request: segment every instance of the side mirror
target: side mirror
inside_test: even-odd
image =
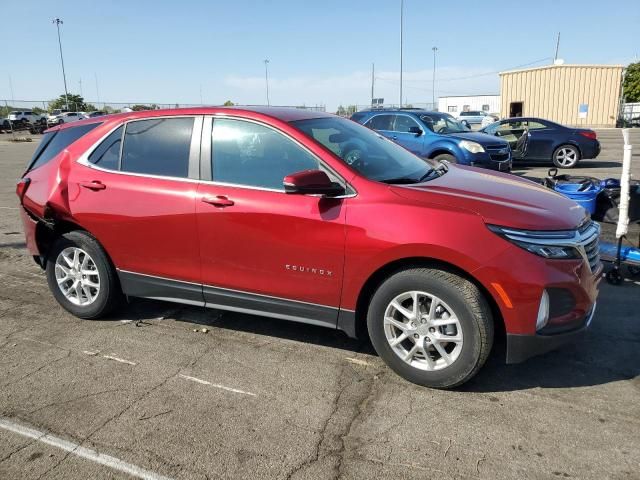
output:
[[[283,183],[286,193],[291,194],[314,194],[327,196],[329,197],[342,195],[345,191],[343,187],[337,183],[333,182],[325,172],[320,170],[307,170],[295,173],[285,177]]]
[[[413,126],[409,128],[409,133],[415,134],[416,136],[420,136],[423,132],[423,131],[420,127],[416,126]]]

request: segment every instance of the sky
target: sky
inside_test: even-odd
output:
[[[49,100],[64,92],[55,25],[50,20],[62,18],[61,36],[69,93],[81,93],[89,101],[221,104],[227,100],[243,104],[266,104],[264,59],[269,59],[269,93],[271,105],[325,105],[330,112],[342,105],[370,103],[372,62],[376,69],[375,96],[384,98],[387,103],[399,103],[400,39],[400,0],[232,0],[157,0],[67,1],[1,0],[2,38],[12,41],[4,47],[0,63],[0,99]],[[432,101],[433,46],[437,46],[435,96],[500,93],[498,72],[525,65],[539,66],[553,62],[557,32],[561,32],[559,55],[568,64],[625,64],[640,60],[640,1],[636,0],[564,0],[527,2],[483,0],[404,0],[404,101],[417,104]]]

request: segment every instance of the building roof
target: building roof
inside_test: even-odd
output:
[[[460,95],[444,95],[437,97],[440,98],[453,98],[472,97],[488,97],[495,96],[493,97],[498,97],[501,95],[498,93],[493,93],[489,94],[480,94]]]
[[[609,68],[622,69],[626,66],[622,65],[598,64],[565,64],[557,65],[553,64],[544,66],[521,69],[511,70],[500,72],[499,75],[503,75],[507,74],[518,73],[537,70],[550,69],[575,68]]]

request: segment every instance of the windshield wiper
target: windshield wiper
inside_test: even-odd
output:
[[[400,177],[381,180],[382,183],[393,184],[410,184],[421,183],[427,180],[435,174],[438,176],[440,176],[448,170],[447,166],[441,163],[438,167],[434,168],[429,168],[423,175],[418,178]]]
[[[419,181],[414,178],[402,177],[395,177],[397,178],[393,178],[380,180],[380,182],[390,184],[409,184],[418,183]]]

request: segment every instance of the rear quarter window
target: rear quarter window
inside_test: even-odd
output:
[[[65,129],[53,132],[46,133],[43,138],[34,155],[28,169],[30,171],[47,163],[63,150],[90,131],[97,127],[101,123],[94,123]]]

